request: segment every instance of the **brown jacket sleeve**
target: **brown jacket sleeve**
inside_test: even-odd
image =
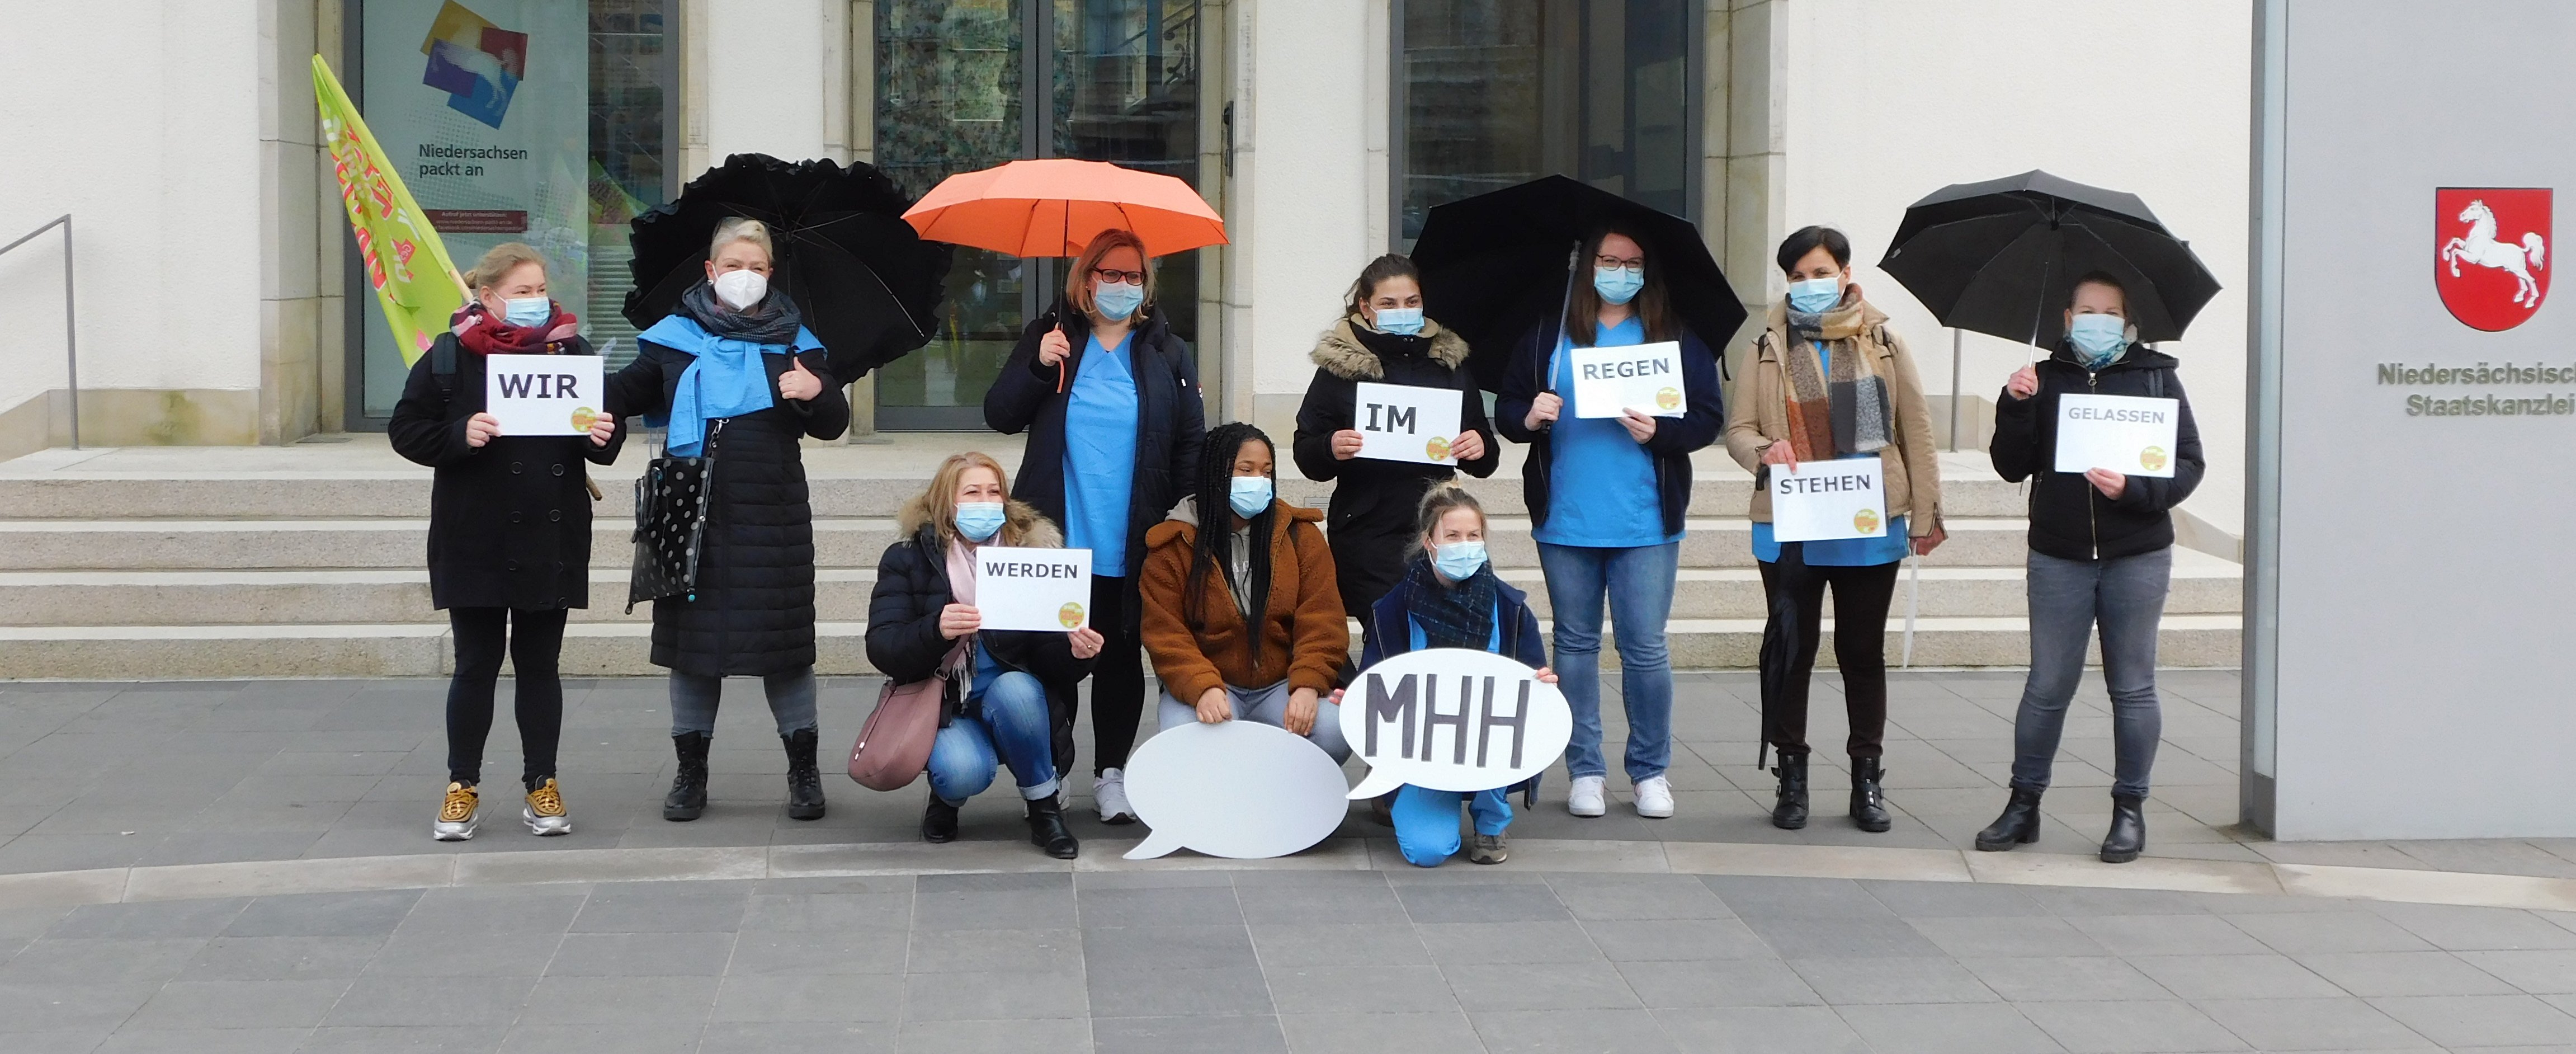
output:
[[[1906,342],[1889,327],[1885,332],[1894,353],[1895,376],[1889,378],[1898,442],[1901,447],[1908,486],[1908,533],[1913,538],[1928,537],[1941,522],[1941,483],[1939,466],[1930,424],[1928,407],[1914,359]]]
[[[1208,688],[1223,688],[1224,682],[1218,666],[1205,655],[1183,617],[1183,595],[1191,552],[1186,535],[1177,524],[1162,524],[1149,533],[1149,551],[1142,568],[1139,586],[1142,606],[1140,636],[1163,689],[1185,704],[1193,704]]]
[[[1775,381],[1778,367],[1775,361],[1766,368],[1764,354],[1770,346],[1768,333],[1758,334],[1745,359],[1745,374],[1737,382],[1728,404],[1728,417],[1723,435],[1729,454],[1749,472],[1759,472],[1763,453],[1774,440],[1763,432],[1760,423],[1760,408],[1779,399]]]
[[[1287,529],[1298,557],[1299,577],[1291,662],[1287,678],[1291,688],[1308,688],[1327,695],[1337,686],[1340,668],[1349,661],[1348,616],[1338,592],[1336,568],[1327,541],[1311,521],[1292,522]]]

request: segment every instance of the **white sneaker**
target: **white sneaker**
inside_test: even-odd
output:
[[[1675,812],[1675,804],[1667,778],[1659,775],[1638,782],[1634,785],[1635,807],[1639,816],[1646,818],[1671,818]]]
[[[1101,772],[1095,779],[1093,793],[1099,816],[1103,823],[1113,825],[1135,823],[1136,817],[1124,791],[1123,769],[1109,768]]]
[[[1605,794],[1605,777],[1599,776],[1573,777],[1569,791],[1568,808],[1571,814],[1578,817],[1600,817],[1606,813]]]

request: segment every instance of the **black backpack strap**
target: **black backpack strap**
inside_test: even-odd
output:
[[[430,349],[432,378],[441,394],[443,400],[452,402],[456,392],[458,368],[456,342],[452,339],[440,339]]]
[[[2157,398],[2165,397],[2164,391],[2166,370],[2161,368],[2151,371],[2150,379],[2151,396]]]

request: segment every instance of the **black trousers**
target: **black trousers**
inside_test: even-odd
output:
[[[1103,635],[1104,644],[1091,677],[1091,702],[1095,747],[1094,774],[1106,768],[1124,768],[1135,743],[1144,706],[1144,670],[1139,635],[1130,628],[1129,578],[1094,576],[1091,627]]]
[[[485,745],[494,716],[495,687],[505,651],[515,667],[514,707],[523,747],[524,783],[531,789],[538,781],[555,776],[563,703],[558,661],[569,611],[462,606],[449,611],[456,649],[456,667],[447,701],[450,781],[479,785]]]
[[[1832,589],[1836,614],[1835,653],[1843,682],[1849,728],[1848,755],[1861,760],[1882,757],[1886,713],[1885,626],[1901,562],[1867,566],[1806,566],[1804,582],[1797,584],[1798,646],[1789,674],[1771,746],[1784,756],[1809,754],[1806,734],[1810,681],[1820,645],[1822,600],[1828,585]],[[1780,586],[1774,564],[1760,563],[1767,598]]]

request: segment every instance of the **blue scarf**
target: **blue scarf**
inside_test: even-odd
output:
[[[773,392],[761,356],[790,354],[823,347],[811,331],[799,326],[795,345],[755,343],[712,335],[697,320],[678,313],[666,316],[639,337],[694,356],[676,384],[667,415],[666,449],[673,456],[700,456],[708,420],[735,417],[773,407]],[[648,414],[647,424],[663,424]]]

